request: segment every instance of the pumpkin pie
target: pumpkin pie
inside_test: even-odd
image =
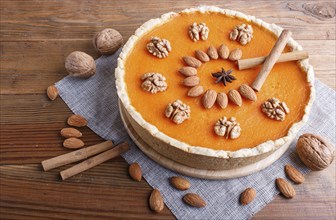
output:
[[[307,60],[294,61],[279,63],[273,67],[262,88],[250,98],[239,94],[242,85],[249,88],[259,73],[260,66],[244,70],[238,69],[236,60],[264,56],[269,54],[282,30],[279,26],[267,23],[257,18],[235,11],[214,7],[202,6],[197,8],[187,9],[178,13],[173,12],[167,13],[158,18],[149,20],[136,30],[124,46],[118,60],[118,66],[115,71],[117,91],[127,117],[135,131],[149,146],[160,154],[174,161],[196,168],[222,170],[240,167],[260,161],[291,141],[307,120],[314,98],[314,72]],[[283,52],[302,50],[301,46],[291,38]],[[237,57],[230,58],[232,51],[238,51]],[[240,34],[239,27],[247,31],[244,36]],[[240,96],[240,103],[232,96]],[[227,48],[230,53],[225,54],[223,47]]]

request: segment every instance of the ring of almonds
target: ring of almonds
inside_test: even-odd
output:
[[[221,58],[221,59],[228,60],[235,62],[242,58],[242,50],[238,48],[231,51],[224,43],[217,48],[213,46],[209,47],[206,52],[199,50],[195,50],[195,57],[189,56],[185,56],[182,58],[186,66],[179,69],[179,72],[186,77],[183,81],[183,85],[190,88],[187,94],[190,97],[198,97],[202,95],[202,104],[204,108],[209,109],[213,107],[216,102],[222,110],[227,107],[229,101],[238,106],[242,106],[242,97],[253,102],[257,100],[257,96],[253,89],[248,84],[243,84],[239,86],[238,90],[232,89],[227,94],[223,92],[217,93],[216,91],[209,89],[204,92],[204,88],[200,84],[200,79],[197,75],[197,69],[204,63]],[[219,136],[226,138],[235,139],[239,137],[241,132],[241,127],[234,117],[227,118],[222,116],[214,125],[214,132]],[[164,112],[165,116],[177,124],[182,124],[185,120],[190,119],[191,110],[189,106],[183,103],[180,99],[168,104]],[[262,112],[268,117],[279,121],[283,121],[289,112],[287,105],[275,98],[270,98],[261,105]],[[143,90],[151,93],[164,92],[167,88],[166,78],[161,74],[154,72],[144,74],[141,78],[142,82],[141,86]],[[151,38],[150,42],[147,45],[148,52],[160,59],[168,56],[172,49],[170,42],[166,39],[162,39],[156,36]],[[238,41],[241,45],[245,45],[249,43],[253,37],[252,35],[253,31],[251,25],[242,24],[235,27],[229,34],[230,40]],[[209,33],[209,29],[205,23],[193,23],[189,28],[188,33],[190,38],[195,42],[199,40],[207,40]],[[222,80],[224,85],[226,85],[226,81],[231,82],[236,78],[229,75],[233,70],[226,71],[222,68],[222,72],[214,73],[213,76],[217,77],[216,83]]]
[[[227,105],[229,100],[234,104],[238,106],[242,106],[242,97],[252,101],[256,101],[257,99],[256,93],[254,91],[250,86],[246,84],[242,84],[237,90],[230,90],[228,94],[224,93],[217,93],[216,91],[209,89],[205,91],[204,88],[200,84],[200,79],[197,75],[197,69],[204,63],[221,58],[221,59],[233,61],[233,62],[239,60],[242,56],[242,51],[239,49],[235,49],[230,52],[229,48],[223,44],[216,49],[213,45],[209,47],[206,52],[199,50],[195,50],[195,57],[189,56],[185,56],[182,58],[187,66],[180,68],[179,72],[186,77],[183,81],[183,85],[187,87],[191,87],[187,94],[190,97],[198,97],[202,95],[202,104],[204,108],[209,109],[213,107],[216,102],[223,110]]]

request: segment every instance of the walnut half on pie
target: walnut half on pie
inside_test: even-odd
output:
[[[187,96],[188,90],[182,83],[185,77],[179,73],[179,69],[186,65],[181,57],[188,56],[195,56],[195,50],[207,51],[210,46],[218,47],[224,43],[231,51],[237,48],[242,49],[242,59],[268,55],[282,29],[274,24],[269,24],[252,16],[248,16],[242,13],[215,7],[202,6],[197,8],[187,9],[178,13],[171,12],[163,15],[159,18],[150,20],[137,29],[134,35],[129,38],[118,59],[118,66],[115,71],[118,94],[127,117],[138,135],[151,147],[164,156],[182,164],[196,168],[221,170],[241,167],[258,161],[268,156],[285,144],[291,141],[307,120],[314,97],[314,72],[307,60],[279,63],[274,66],[261,90],[257,94],[257,101],[251,101],[243,98],[243,103],[241,107],[229,103],[224,110],[216,104],[210,109],[206,109],[202,106],[201,99]],[[197,70],[197,74],[205,91],[210,89],[220,93],[227,93],[243,84],[251,85],[259,72],[260,67],[239,71],[236,62],[219,58],[202,64]],[[263,113],[260,106],[267,100],[274,96],[288,105],[290,112],[283,121],[272,120]],[[178,125],[165,117],[164,112],[167,104],[179,99],[191,108],[190,118]],[[232,139],[219,136],[214,132],[214,126],[218,119],[234,117],[239,123],[241,130],[239,138]],[[141,76],[151,72],[157,72],[163,75],[168,86],[166,91],[153,94],[143,90],[141,86]],[[250,25],[253,29],[253,38],[247,45],[242,45],[238,42],[230,40],[230,33],[234,27],[243,23]],[[161,59],[148,52],[146,46],[155,36],[170,42],[171,49],[168,56]],[[188,34],[189,27],[194,24],[206,24],[209,30],[206,40],[193,41]],[[238,78],[225,86],[220,83],[216,83],[210,73],[219,72],[221,68],[233,70],[234,76]],[[287,45],[284,52],[303,49],[292,38]]]

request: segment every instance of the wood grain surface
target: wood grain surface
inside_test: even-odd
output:
[[[98,54],[94,50],[90,41],[96,31],[109,27],[119,30],[126,41],[143,22],[169,11],[179,11],[183,9],[204,4],[214,5],[239,11],[256,16],[270,23],[275,23],[293,32],[293,37],[310,53],[310,62],[314,67],[318,79],[335,89],[335,53],[336,41],[335,1],[279,1],[257,0],[249,1],[239,0],[230,2],[215,0],[210,2],[200,1],[159,1],[149,0],[133,1],[129,0],[119,1],[82,1],[6,0],[0,0],[0,127],[0,219],[48,219],[52,218],[75,219],[95,219],[99,218],[126,219],[175,219],[172,214],[166,207],[161,214],[153,214],[148,208],[148,198],[152,188],[144,181],[139,183],[131,180],[127,173],[127,163],[120,157],[107,162],[66,181],[60,181],[59,171],[69,166],[43,173],[40,163],[42,160],[62,154],[69,151],[61,147],[63,140],[59,134],[71,112],[60,98],[50,102],[45,94],[46,88],[66,75],[64,60],[69,53],[76,50],[84,51],[97,58]],[[290,201],[279,196],[256,215],[254,219],[335,219],[335,163],[324,171],[307,174],[306,183],[295,187],[298,195]],[[87,128],[82,128],[83,139],[87,146],[98,143],[103,140]]]

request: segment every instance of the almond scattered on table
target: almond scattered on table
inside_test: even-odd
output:
[[[182,191],[189,189],[191,185],[189,181],[186,179],[182,177],[175,176],[170,178],[169,177],[170,184],[175,188],[179,190],[183,190]]]
[[[68,125],[78,127],[82,127],[86,126],[88,122],[87,121],[84,117],[78,114],[73,114],[75,115],[71,115],[67,120]]]
[[[276,180],[276,184],[278,188],[283,195],[285,197],[289,199],[293,198],[296,194],[295,190],[292,185],[292,184],[289,183],[289,182],[282,178],[277,178]]]
[[[64,128],[60,131],[61,135],[62,136],[66,138],[74,137],[78,138],[82,137],[82,133],[78,130],[74,128],[70,128],[70,127],[68,128]]]
[[[129,174],[132,178],[134,180],[140,182],[142,178],[142,171],[140,165],[137,163],[132,163],[129,167]]]
[[[294,183],[299,184],[303,183],[305,180],[305,178],[301,172],[296,169],[296,168],[289,164],[285,165],[285,172],[288,178],[292,180]]]
[[[256,190],[252,188],[248,188],[244,190],[241,194],[240,198],[240,202],[242,205],[246,205],[252,202],[256,196]]]
[[[71,137],[72,138],[68,138],[64,140],[63,145],[65,147],[71,149],[76,149],[80,148],[84,146],[84,142],[81,140],[77,138]]]
[[[156,189],[154,189],[151,193],[149,200],[149,206],[151,210],[157,213],[161,212],[164,208],[164,202],[160,192]]]
[[[58,91],[56,87],[53,85],[52,85],[48,87],[47,90],[47,95],[50,100],[54,100],[56,99],[58,95]]]
[[[206,202],[198,195],[194,193],[188,193],[183,197],[183,201],[187,204],[194,207],[201,208],[206,206]]]

